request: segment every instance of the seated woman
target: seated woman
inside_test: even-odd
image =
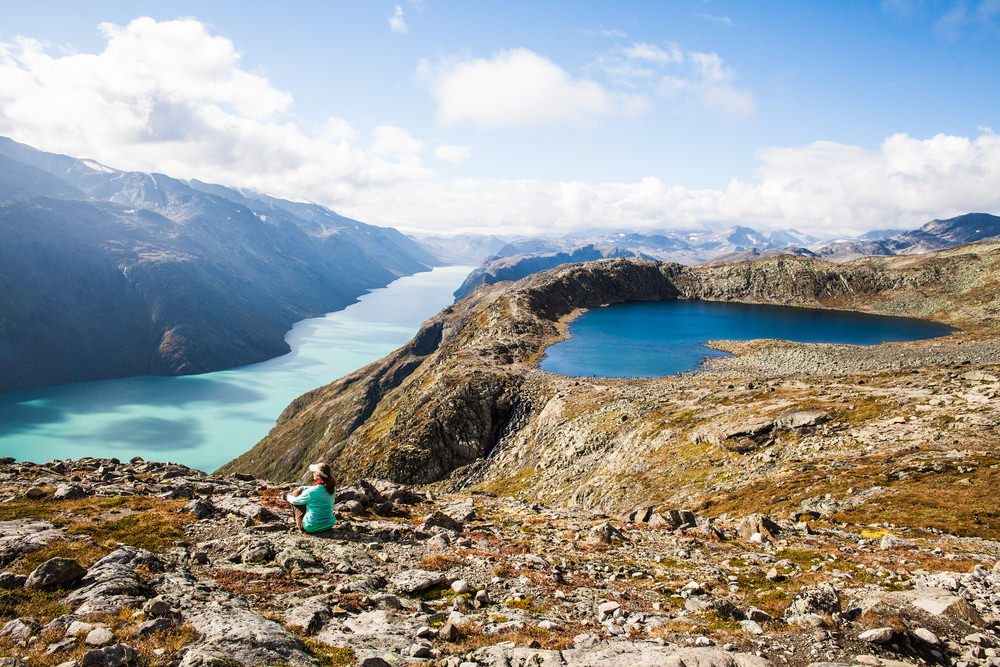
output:
[[[309,471],[313,473],[314,484],[310,486],[301,486],[286,496],[287,501],[292,504],[296,527],[300,532],[304,531],[312,533],[320,532],[330,529],[335,523],[336,519],[333,513],[334,495],[334,483],[330,468],[326,463],[309,465]]]

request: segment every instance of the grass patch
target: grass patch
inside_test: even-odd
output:
[[[423,557],[420,562],[420,568],[432,571],[445,571],[452,568],[467,565],[466,560],[460,557],[441,554],[431,554]]]
[[[542,609],[534,605],[534,597],[526,597],[526,598],[510,600],[504,603],[504,605],[509,607],[523,610],[532,614],[539,614],[544,613]]]
[[[314,639],[306,638],[303,641],[307,650],[313,657],[317,659],[321,667],[345,667],[356,664],[357,658],[354,649],[349,647],[341,647],[329,645]]]
[[[188,502],[183,499],[160,499],[140,496],[103,497],[61,501],[45,498],[39,500],[19,499],[0,505],[0,521],[29,518],[44,519],[74,535],[89,535],[101,546],[114,546],[118,543],[139,547],[152,551],[164,551],[175,541],[184,538],[183,527],[196,520],[193,516],[177,511]],[[119,518],[104,519],[110,510],[128,514]]]
[[[41,622],[45,622],[55,617],[72,611],[72,606],[59,600],[66,594],[66,590],[41,591],[22,588],[15,589],[0,589],[0,618],[5,622],[20,617],[32,617]]]

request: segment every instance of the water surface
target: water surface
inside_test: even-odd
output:
[[[169,377],[145,376],[42,388],[0,395],[0,455],[35,461],[92,456],[127,459],[137,455],[152,460],[168,460],[211,471],[247,450],[268,433],[282,410],[298,395],[336,379],[388,354],[411,338],[422,322],[453,301],[452,293],[473,267],[451,266],[403,278],[360,297],[359,302],[334,313],[296,323],[285,337],[293,351],[281,357],[239,368],[193,376]]]
[[[570,338],[549,347],[541,364],[544,370],[570,376],[631,377],[664,377],[694,369],[707,358],[729,356],[724,352],[704,347],[708,340],[745,340],[772,338],[809,343],[835,343],[865,345],[926,339],[946,335],[954,330],[949,326],[925,320],[821,309],[692,300],[668,300],[664,301],[627,303],[589,310],[569,325]]]

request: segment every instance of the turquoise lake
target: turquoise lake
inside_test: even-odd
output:
[[[950,334],[954,329],[943,324],[919,319],[880,316],[846,311],[693,300],[668,300],[664,301],[626,303],[589,310],[570,324],[570,338],[548,347],[541,369],[568,376],[634,377],[664,377],[695,369],[707,358],[729,355],[704,346],[708,340],[745,340],[774,338],[807,343],[836,343],[862,345],[927,339]]]
[[[285,337],[293,351],[284,356],[248,366],[200,375],[173,377],[146,376],[35,389],[0,395],[0,455],[39,462],[88,456],[128,459],[137,455],[151,460],[174,461],[210,472],[253,446],[268,432],[283,409],[300,394],[333,381],[387,354],[412,338],[422,322],[453,301],[452,294],[473,267],[451,266],[399,279],[387,287],[371,291],[346,309],[296,323]]]

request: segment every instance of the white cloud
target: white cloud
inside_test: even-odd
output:
[[[584,125],[596,119],[641,111],[644,107],[642,100],[633,96],[617,94],[589,79],[575,78],[550,60],[527,49],[519,48],[498,51],[491,59],[420,61],[416,78],[427,87],[437,103],[437,119],[447,125],[467,123],[488,128],[534,127],[565,124]]]
[[[831,142],[762,150],[758,155],[761,164],[754,182],[734,180],[724,188],[695,190],[650,177],[634,183],[545,182],[522,180],[462,179],[445,183],[433,181],[417,185],[402,182],[394,186],[391,198],[371,190],[360,193],[359,206],[366,210],[378,210],[380,201],[406,202],[394,208],[381,207],[378,219],[410,231],[432,229],[440,231],[496,231],[555,234],[586,228],[620,228],[640,230],[680,229],[741,223],[764,229],[794,228],[826,237],[861,233],[874,229],[915,227],[934,218],[945,218],[972,211],[1000,213],[1000,137],[986,130],[976,138],[939,135],[924,140],[900,134],[887,137],[876,150]]]
[[[471,150],[468,146],[450,145],[441,145],[435,149],[435,155],[438,159],[452,163],[456,165],[460,165],[466,161],[471,157]]]
[[[733,26],[732,20],[727,16],[717,16],[705,13],[698,13],[697,16],[705,20],[729,27]]]
[[[611,77],[618,86],[634,90],[648,90],[651,94],[710,111],[720,116],[733,117],[744,117],[753,113],[756,105],[752,92],[734,85],[735,75],[717,53],[686,52],[679,45],[671,43],[666,48],[653,44],[638,42],[629,46],[613,50],[597,59],[597,66]]]
[[[408,33],[408,27],[404,19],[403,10],[401,5],[396,5],[394,14],[388,18],[391,31],[396,33],[403,34]]]
[[[293,98],[265,78],[240,68],[240,55],[230,40],[210,34],[203,24],[193,19],[160,22],[141,17],[124,26],[104,24],[99,27],[107,42],[102,53],[54,55],[36,40],[18,38],[0,48],[0,133],[45,150],[93,158],[117,168],[164,172],[176,176],[250,187],[274,194],[300,198],[308,195],[336,205],[347,201],[361,188],[383,186],[399,180],[420,180],[432,175],[420,162],[419,145],[388,129],[376,129],[371,149],[361,147],[357,131],[342,119],[330,118],[314,133],[307,133],[288,118]]]
[[[343,119],[330,118],[312,133],[293,123],[293,99],[265,78],[242,69],[236,47],[193,20],[161,22],[139,18],[126,26],[101,26],[108,43],[100,53],[52,54],[39,42],[21,38],[0,46],[0,133],[49,151],[91,158],[118,168],[160,172],[323,203],[346,215],[407,230],[559,233],[587,227],[612,227],[649,230],[743,223],[763,228],[795,228],[819,234],[840,235],[880,228],[916,226],[926,221],[972,211],[1000,212],[1000,137],[986,127],[975,137],[940,135],[924,139],[901,134],[888,137],[876,149],[826,142],[759,151],[760,168],[753,181],[733,181],[723,188],[695,190],[649,177],[634,183],[551,182],[478,178],[443,181],[421,162],[428,148],[405,128],[383,125],[363,135]],[[625,112],[624,100],[591,80],[574,78],[544,58],[524,50],[498,54],[492,59],[429,67],[447,119],[499,124],[507,123],[448,87],[465,77],[484,73],[517,101],[505,101],[471,80],[470,85],[519,122],[579,122]],[[749,104],[733,86],[733,75],[715,53],[683,52],[683,62],[666,64],[651,83],[696,100],[734,90],[735,98],[705,102],[738,108]],[[470,155],[465,146],[437,145],[434,158],[459,163]],[[645,63],[663,58],[655,50],[633,52],[650,54]],[[539,99],[553,106],[555,113],[536,109]],[[524,83],[510,77],[523,72],[535,78]]]

